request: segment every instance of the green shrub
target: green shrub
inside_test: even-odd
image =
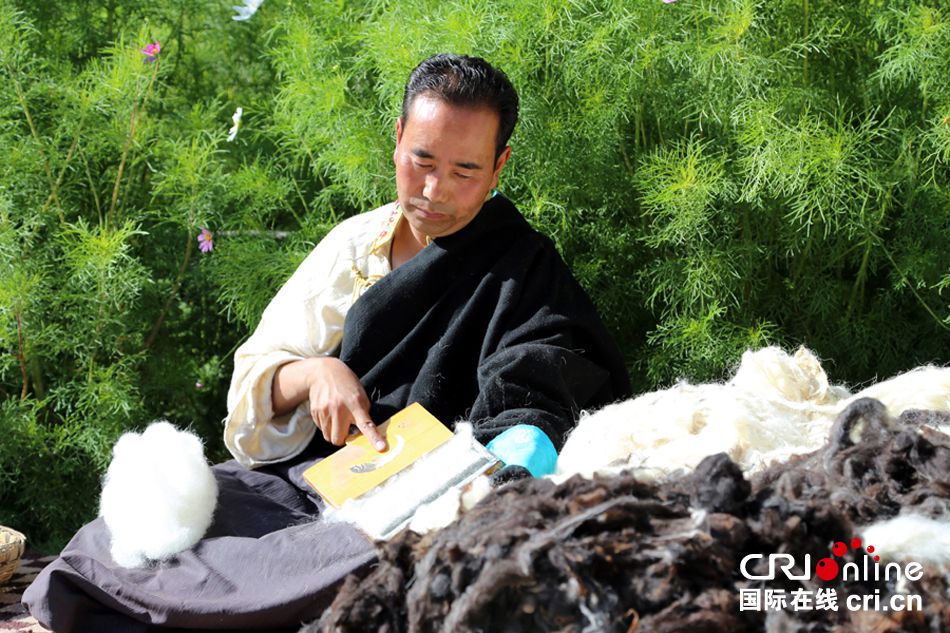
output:
[[[79,523],[94,516],[97,506],[100,475],[108,463],[109,449],[117,437],[108,424],[98,425],[94,419],[83,425],[47,425],[37,419],[37,404],[28,400],[21,404],[12,399],[0,402],[0,431],[4,440],[0,443],[0,503],[2,524],[20,527],[27,532],[30,547],[48,551],[59,549],[72,534]]]
[[[33,542],[53,549],[94,512],[99,479],[117,435],[162,417],[199,432],[214,460],[226,457],[219,437],[233,353],[284,279],[337,220],[395,198],[391,151],[405,77],[428,54],[449,51],[482,55],[505,70],[519,89],[523,110],[501,186],[534,225],[552,237],[598,305],[624,351],[637,389],[651,389],[684,377],[698,382],[727,376],[743,349],[767,344],[808,345],[827,361],[832,380],[854,384],[950,358],[950,82],[950,14],[932,1],[734,0],[551,0],[291,2],[267,0],[248,22],[231,21],[230,3],[35,2],[0,0],[0,520],[27,530]],[[214,251],[200,252],[196,238],[203,227],[214,232]],[[237,107],[245,112],[235,140],[226,140]],[[162,49],[150,64],[140,49],[157,39]]]

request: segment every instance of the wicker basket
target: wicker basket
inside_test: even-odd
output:
[[[26,537],[21,533],[8,527],[0,526],[0,583],[6,582],[14,573],[18,566],[25,547]]]

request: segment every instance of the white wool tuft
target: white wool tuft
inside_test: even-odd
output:
[[[791,356],[776,346],[745,352],[734,379],[724,384],[678,385],[608,406],[591,414],[584,413],[560,452],[554,479],[560,481],[576,473],[590,478],[594,473],[609,474],[636,467],[643,477],[663,477],[678,471],[693,469],[705,456],[724,451],[747,473],[760,470],[777,461],[785,461],[796,454],[811,452],[825,444],[836,415],[855,399],[866,396],[878,398],[894,416],[911,407],[950,411],[950,369],[929,367],[911,371],[849,397],[847,389],[831,385],[817,358],[804,347]]]
[[[876,554],[880,555],[883,560],[917,562],[925,566],[932,565],[942,566],[950,562],[950,522],[946,519],[936,519],[912,514],[897,517],[870,525],[863,530],[862,534],[865,544],[874,546]]]
[[[477,478],[498,459],[474,439],[471,423],[458,422],[452,438],[421,457],[406,468],[390,477],[377,487],[357,498],[348,500],[339,509],[329,509],[324,516],[331,521],[344,521],[354,524],[374,539],[387,540],[408,524],[415,532],[423,533],[449,525],[467,507],[468,497],[463,497],[462,487]]]
[[[880,383],[871,386],[861,391],[851,398],[869,397],[878,399],[885,405],[892,416],[897,416],[907,409],[921,409],[943,411],[950,411],[950,368],[943,368],[932,366],[925,366],[907,372]]]
[[[201,441],[192,433],[178,430],[167,421],[150,424],[143,433],[127,433],[121,436],[113,448],[113,457],[106,475],[100,500],[100,512],[112,535],[111,554],[116,563],[127,568],[141,567],[152,561],[165,559],[192,546],[200,540],[211,523],[218,493],[217,483],[205,458]]]
[[[461,497],[461,510],[468,511],[488,495],[492,489],[490,478],[486,475],[481,475],[464,488]]]
[[[424,504],[417,509],[407,527],[412,531],[421,535],[444,528],[473,507],[491,492],[490,478],[486,475],[480,475],[463,487],[454,487],[432,502]]]
[[[832,405],[850,395],[844,388],[830,386],[828,379],[818,359],[809,351],[802,346],[792,357],[778,347],[768,347],[757,350],[748,350],[743,354],[740,366],[730,384],[750,394],[758,394],[764,399],[784,401],[786,405],[793,406],[796,402],[808,405]]]
[[[460,489],[453,487],[436,499],[417,508],[407,527],[412,531],[418,534],[425,534],[431,531],[441,529],[448,525],[458,517],[461,509],[461,497],[462,493]]]

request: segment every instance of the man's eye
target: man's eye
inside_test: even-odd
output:
[[[456,172],[456,176],[461,179],[466,180],[470,179],[471,175],[463,173]]]
[[[432,164],[423,163],[417,162],[419,161],[414,161],[414,163],[417,168],[424,169],[428,169],[432,168]]]

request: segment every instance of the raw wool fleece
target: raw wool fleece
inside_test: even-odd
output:
[[[950,566],[950,516],[935,518],[912,514],[899,516],[870,525],[862,530],[863,541],[876,547],[875,552],[885,560],[902,562],[911,561],[945,567]]]
[[[746,472],[756,472],[775,462],[787,461],[792,455],[813,451],[824,443],[836,414],[861,397],[879,398],[894,416],[910,408],[950,411],[950,368],[923,367],[868,388],[852,396],[843,387],[831,385],[817,358],[803,347],[792,356],[774,346],[744,353],[737,373],[728,383],[692,385],[685,383],[608,406],[594,413],[583,415],[560,453],[554,478],[560,482],[575,474],[617,473],[629,468],[637,468],[641,477],[659,477],[693,469],[707,455],[725,451]]]
[[[559,486],[549,479],[520,480],[497,489],[447,529],[421,537],[407,530],[380,547],[380,564],[365,578],[350,576],[321,619],[301,632],[473,633],[477,631],[596,631],[600,633],[698,631],[810,633],[819,631],[897,633],[927,633],[944,630],[950,617],[949,578],[926,565],[921,579],[897,588],[894,582],[832,579],[776,580],[764,587],[792,591],[834,588],[838,610],[739,610],[740,589],[763,588],[762,581],[747,581],[739,574],[740,562],[749,553],[793,553],[800,565],[806,553],[814,563],[831,555],[831,544],[858,535],[856,527],[892,517],[901,510],[931,517],[950,512],[950,436],[933,429],[950,421],[947,413],[907,411],[895,421],[878,401],[859,398],[839,415],[821,449],[768,468],[749,480],[731,459],[722,453],[704,458],[693,473],[660,481],[644,481],[632,472],[591,478],[573,477]],[[922,611],[855,611],[844,607],[847,595],[876,595],[884,605],[894,593],[922,595]],[[749,574],[762,576],[768,571],[768,558],[749,563]],[[851,550],[841,560],[862,565],[865,552]]]
[[[324,515],[327,521],[346,521],[358,527],[374,540],[387,539],[401,526],[411,521],[409,528],[421,533],[444,527],[481,498],[472,496],[480,490],[488,491],[483,482],[469,488],[466,495],[465,486],[477,478],[488,479],[480,475],[492,461],[492,455],[474,439],[473,428],[470,423],[461,422],[456,425],[455,433],[452,438],[423,456],[408,467],[392,476],[372,490],[357,498],[348,500],[338,509],[328,509]]]
[[[113,448],[113,457],[106,475],[100,500],[100,513],[112,536],[111,553],[116,563],[127,568],[143,567],[150,562],[164,559],[192,546],[200,540],[211,523],[218,495],[217,483],[205,458],[201,441],[192,433],[178,430],[167,421],[150,424],[143,433],[127,433],[121,436]]]
[[[489,477],[485,475],[480,475],[466,486],[453,488],[436,500],[417,509],[407,528],[418,534],[423,534],[444,528],[457,518],[460,513],[468,511],[473,507],[491,491],[491,485]]]

